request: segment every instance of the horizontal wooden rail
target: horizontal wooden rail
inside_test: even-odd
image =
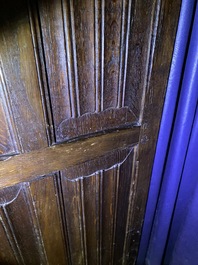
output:
[[[35,177],[44,175],[61,170],[75,166],[100,157],[105,156],[119,149],[123,149],[134,145],[138,143],[139,137],[140,127],[135,127],[130,129],[121,130],[103,135],[82,140],[71,143],[65,143],[53,146],[28,153],[18,155],[11,157],[4,161],[0,161],[0,188],[10,186],[16,184],[20,182],[28,181]]]

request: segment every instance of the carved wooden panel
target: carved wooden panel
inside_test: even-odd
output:
[[[154,153],[173,48],[181,0],[88,0],[2,0],[0,14],[0,158],[0,247],[0,264],[13,264],[135,264],[148,191]]]
[[[0,33],[0,45],[1,65],[8,94],[15,124],[20,144],[20,148],[22,152],[25,152],[37,149],[42,147],[47,146],[47,139],[44,118],[41,101],[36,63],[35,59],[30,27],[26,0],[15,1],[11,0],[1,2],[1,9],[0,24],[1,28]]]
[[[11,0],[3,2],[1,6],[2,11],[1,22],[2,26],[0,48],[3,69],[7,83],[7,88],[20,143],[21,151],[29,151],[40,148],[52,143],[67,140],[101,131],[114,129],[125,126],[140,125],[142,120],[146,93],[149,88],[155,52],[156,38],[161,26],[161,14],[166,11],[165,1],[134,1],[130,0],[102,1],[94,0],[90,1],[44,0],[35,1],[29,0],[22,0],[18,2]],[[18,102],[23,102],[23,106]]]
[[[0,191],[0,234],[1,242],[0,263],[3,264],[65,264],[66,257],[65,255],[64,242],[60,218],[60,213],[58,209],[59,202],[57,199],[57,189],[55,184],[56,179],[52,176],[44,179],[39,179],[31,183],[23,183]],[[50,217],[51,218],[46,218],[46,214]]]
[[[60,1],[43,1],[38,1],[38,10],[34,4],[29,5],[33,19],[32,26],[37,33],[35,37],[35,42],[40,43],[40,50],[38,54],[46,68],[46,72],[41,72],[47,76],[46,90],[51,100],[51,105],[46,106],[53,117],[53,125],[55,129],[55,140],[61,141],[96,132],[139,123],[142,116],[142,105],[144,101],[146,88],[148,84],[153,57],[160,5],[160,3],[153,1],[134,2],[130,0],[126,1]]]
[[[58,174],[36,179],[32,182],[19,184],[0,191],[0,235],[2,252],[0,254],[0,263],[9,262],[23,264],[85,264],[117,264],[126,263],[128,255],[130,250],[128,242],[132,235],[131,223],[130,216],[133,209],[133,200],[136,186],[137,168],[136,156],[137,148],[134,149],[124,150],[120,153],[119,158],[112,157],[106,166],[107,170],[101,170],[101,165],[97,167],[93,168],[93,162],[88,161],[90,168],[85,163],[75,168],[65,170]],[[120,163],[113,164],[116,160]]]
[[[114,164],[111,168],[104,170],[100,170],[87,176],[80,174],[71,178],[69,172],[66,171],[61,173],[61,181],[63,198],[65,206],[65,229],[67,233],[68,242],[71,264],[123,264],[127,264],[127,258],[130,251],[128,242],[133,234],[130,217],[133,205],[133,200],[136,183],[137,166],[136,157],[136,149],[131,151],[119,164]],[[78,174],[78,170],[75,172]]]

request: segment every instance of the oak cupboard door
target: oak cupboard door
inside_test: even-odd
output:
[[[135,264],[141,232],[155,148],[175,37],[181,1],[159,0],[47,0],[2,0],[0,6],[0,167],[0,264],[69,264],[74,265],[89,264]]]

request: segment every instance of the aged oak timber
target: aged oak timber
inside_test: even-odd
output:
[[[139,245],[157,138],[174,45],[181,3],[181,0],[39,0],[2,0],[0,7],[0,264],[97,265],[135,264]]]

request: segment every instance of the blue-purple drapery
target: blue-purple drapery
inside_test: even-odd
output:
[[[190,264],[188,265],[198,264],[198,209],[198,177],[198,112],[197,108],[198,94],[198,3],[194,0],[183,0],[182,3],[178,27],[167,91],[157,146],[153,169],[147,206],[141,241],[137,263],[138,265],[147,264],[153,265],[168,264]]]

